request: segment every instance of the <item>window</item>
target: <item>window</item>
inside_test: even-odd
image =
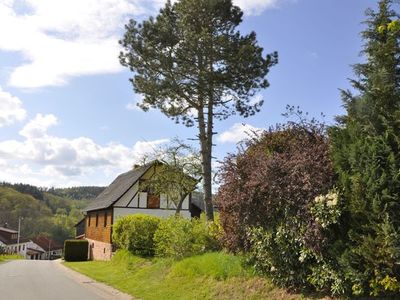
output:
[[[18,248],[18,252],[22,251],[21,250],[21,245],[19,245]]]
[[[25,245],[24,243],[22,250],[24,251],[25,249]]]
[[[86,216],[88,217],[88,227],[90,227],[91,221],[91,215]]]
[[[108,226],[107,225],[107,216],[108,218],[107,213],[106,211],[104,214],[104,227]]]
[[[98,213],[96,213],[96,227],[98,227],[98,221],[99,217]]]

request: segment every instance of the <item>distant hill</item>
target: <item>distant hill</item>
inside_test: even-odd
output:
[[[68,198],[74,200],[91,200],[97,197],[106,187],[92,186],[86,186],[63,188],[51,188],[39,187],[27,184],[19,183],[14,184],[6,182],[1,182],[0,187],[8,187],[25,194],[28,194],[39,200],[44,200],[44,194],[49,193],[61,197]]]
[[[80,200],[84,199],[89,200],[96,198],[105,188],[106,187],[90,186],[82,186],[80,187],[58,188],[51,188],[47,190],[47,192],[61,197],[64,197],[76,200]]]
[[[47,235],[60,242],[68,238],[74,237],[74,226],[83,216],[82,209],[86,207],[91,200],[104,190],[104,187],[92,187],[52,188],[46,188],[38,187],[26,184],[13,184],[4,182],[0,184],[0,227],[7,223],[10,228],[17,229],[18,225],[18,218],[22,216],[21,229],[21,236],[31,238],[41,234]]]
[[[5,182],[1,182],[0,185],[2,187],[8,187],[13,189],[21,193],[28,194],[39,200],[43,200],[44,198],[43,192],[45,191],[45,188],[42,188],[34,186],[27,184],[20,183],[14,184]]]

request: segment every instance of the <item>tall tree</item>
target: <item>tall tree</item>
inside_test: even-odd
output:
[[[400,179],[400,50],[399,46],[400,30],[399,15],[391,8],[394,1],[388,0],[380,0],[379,11],[367,10],[366,30],[361,34],[365,42],[363,51],[366,61],[354,66],[355,79],[350,81],[356,92],[343,91],[343,101],[348,115],[339,118],[339,124],[331,130],[334,164],[339,177],[339,184],[346,202],[346,212],[342,223],[347,223],[348,233],[346,250],[340,259],[354,294],[370,294],[374,295],[400,292]]]
[[[247,118],[259,111],[264,101],[254,101],[254,96],[260,89],[267,88],[269,84],[266,78],[270,68],[277,63],[277,52],[263,56],[263,48],[258,45],[254,31],[244,36],[236,28],[241,23],[243,14],[239,7],[233,5],[231,0],[180,0],[171,5],[170,0],[155,18],[151,17],[140,23],[130,20],[123,38],[120,42],[125,49],[120,55],[120,61],[122,65],[130,68],[134,75],[130,80],[135,91],[145,96],[139,105],[145,112],[150,108],[156,108],[169,117],[188,126],[197,125],[201,151],[204,198],[207,218],[213,220],[212,187],[212,178],[211,174],[214,119],[223,120],[236,113]]]

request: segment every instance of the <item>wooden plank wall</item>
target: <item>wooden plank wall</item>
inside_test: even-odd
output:
[[[113,214],[112,209],[104,210],[89,212],[86,217],[86,238],[107,243],[111,243],[112,225],[112,218]],[[105,217],[108,218],[105,223]],[[97,218],[97,223],[96,221]]]

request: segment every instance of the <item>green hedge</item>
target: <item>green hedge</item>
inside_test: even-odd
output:
[[[64,244],[64,257],[65,261],[87,261],[88,259],[88,254],[89,244],[87,240],[66,240]]]
[[[182,258],[220,250],[221,246],[218,239],[221,233],[220,232],[221,228],[218,222],[218,219],[214,222],[207,221],[203,213],[200,218],[187,219],[180,216],[176,216],[174,215],[162,220],[157,229],[154,235],[155,251],[156,256],[165,257],[171,257],[177,259],[182,259]]]
[[[154,235],[161,220],[157,217],[143,214],[135,214],[119,218],[113,226],[113,240],[117,247],[128,250],[135,255],[146,256],[153,256],[155,251],[154,240]]]

